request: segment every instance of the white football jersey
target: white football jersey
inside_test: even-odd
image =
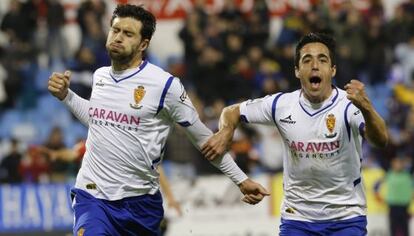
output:
[[[86,143],[86,149],[81,167],[78,174],[75,187],[88,192],[97,198],[115,200],[145,194],[154,194],[159,188],[159,175],[156,169],[162,159],[167,138],[175,123],[182,125],[193,144],[200,148],[213,133],[200,120],[197,113],[178,78],[172,76],[160,68],[144,60],[139,67],[116,73],[109,67],[102,67],[95,72],[93,78],[92,92],[90,100],[85,100],[69,90],[68,94],[63,101],[79,120],[89,127]],[[236,184],[239,184],[248,178],[236,164],[230,155],[226,154],[210,162],[218,168]]]
[[[160,68],[144,60],[139,67],[116,73],[109,67],[102,67],[95,72],[93,78],[92,92],[90,100],[85,100],[69,90],[68,94],[63,101],[80,121],[89,127],[86,143],[86,151],[76,180],[75,187],[86,191],[97,198],[109,200],[117,200],[122,198],[147,194],[153,194],[159,190],[159,175],[156,168],[161,162],[164,152],[165,144],[170,131],[176,122],[181,125],[194,145],[199,148],[214,134],[200,120],[196,111],[187,95],[183,86],[179,80]],[[228,153],[210,162],[238,185],[249,177],[238,167],[230,155]]]
[[[365,122],[361,113],[346,97],[346,92],[335,87],[329,99],[320,104],[312,104],[304,97],[300,90],[289,93],[280,93],[262,98],[246,101],[240,104],[241,119],[250,123],[274,124],[279,130],[284,140],[285,152],[283,163],[284,167],[283,178],[284,199],[281,208],[281,214],[284,219],[311,221],[346,219],[366,214],[366,203],[364,190],[361,179],[362,143]]]
[[[95,71],[93,78],[92,91],[88,111],[89,119],[88,123],[89,127],[86,149],[81,168],[78,174],[75,187],[88,191],[96,197],[111,200],[148,193],[155,193],[158,189],[158,175],[156,168],[160,162],[163,155],[166,140],[174,120],[184,126],[194,123],[199,118],[180,81],[153,64],[143,61],[140,67],[126,70],[118,74],[109,67],[103,67]]]

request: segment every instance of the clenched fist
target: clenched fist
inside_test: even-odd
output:
[[[347,84],[345,85],[345,89],[347,93],[347,97],[355,106],[361,110],[367,109],[367,108],[371,106],[371,103],[365,91],[365,85],[361,82],[358,80],[352,80]]]
[[[56,97],[60,100],[62,100],[67,96],[70,83],[70,79],[71,73],[70,71],[65,71],[64,74],[55,72],[49,77],[48,84],[48,89],[51,94]]]

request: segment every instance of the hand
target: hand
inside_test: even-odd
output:
[[[201,151],[204,156],[210,161],[214,160],[214,159],[224,155],[225,153],[228,149],[231,143],[232,139],[232,133],[229,133],[224,130],[221,130],[213,135],[201,148]]]
[[[240,190],[244,195],[243,199],[241,200],[249,204],[254,205],[260,202],[265,196],[269,196],[270,194],[263,186],[255,182],[250,179],[248,179],[244,181],[239,185]]]
[[[371,106],[371,103],[365,91],[365,85],[361,82],[357,80],[352,80],[347,84],[345,85],[345,89],[347,93],[347,97],[355,106],[361,110],[362,110]]]
[[[51,94],[56,97],[60,100],[62,100],[67,96],[70,83],[70,79],[71,73],[70,71],[65,71],[64,74],[54,72],[49,78],[48,85],[48,89]]]
[[[176,211],[177,212],[178,216],[182,216],[182,212],[180,204],[174,200],[168,200],[168,207],[170,208],[174,208]]]

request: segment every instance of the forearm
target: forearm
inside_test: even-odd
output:
[[[247,179],[248,179],[248,177],[237,165],[229,153],[225,153],[222,157],[219,157],[210,162],[228,177],[237,185],[238,185]]]
[[[169,202],[174,201],[174,198],[168,181],[163,170],[162,166],[158,166],[159,177],[160,187],[163,192],[165,195],[168,201]]]
[[[240,109],[239,104],[235,104],[225,108],[224,109],[220,117],[219,124],[219,131],[222,132],[226,134],[226,136],[230,136],[229,139],[232,139],[235,130],[239,124],[240,122]]]
[[[383,147],[387,145],[388,141],[388,135],[387,128],[385,122],[372,106],[370,106],[364,109],[361,109],[361,111],[365,121],[365,138],[372,144],[378,147]]]
[[[244,172],[240,169],[234,161],[230,154],[226,153],[226,154],[220,157],[214,159],[211,163],[223,172],[227,176],[236,184],[239,184],[248,178]],[[200,150],[203,144],[207,142],[209,138],[213,135],[212,131],[207,128],[199,119],[192,125],[186,128],[186,132],[193,144]]]
[[[78,119],[78,120],[86,126],[88,126],[89,118],[88,110],[89,106],[89,101],[87,100],[82,98],[75,93],[73,91],[69,90],[67,95],[62,101]]]

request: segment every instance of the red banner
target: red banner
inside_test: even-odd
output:
[[[121,3],[128,3],[132,4],[143,5],[155,15],[159,19],[184,18],[187,12],[191,11],[194,7],[195,0],[116,0]],[[325,1],[319,0],[266,0],[269,11],[272,16],[281,16],[292,10],[299,11],[308,11],[314,5]],[[369,5],[369,0],[329,0],[328,2],[330,9],[336,9],[341,7],[342,5],[350,3],[360,10],[366,9]],[[220,12],[223,8],[225,0],[204,0],[204,8],[207,13],[213,13]],[[245,13],[251,11],[256,0],[234,0],[234,1],[241,11]]]

